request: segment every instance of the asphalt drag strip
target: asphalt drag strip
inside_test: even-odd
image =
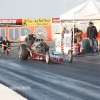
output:
[[[15,91],[21,95],[29,100],[100,100],[100,58],[99,56],[95,57],[74,57],[74,59],[72,63],[57,64],[58,63],[50,63],[49,65],[44,62],[46,61],[40,61],[34,60],[29,58],[28,60],[22,61],[18,58],[18,47],[12,47],[12,50],[10,54],[8,55],[5,54],[3,57],[1,55],[0,60],[0,82],[8,87],[10,87]]]

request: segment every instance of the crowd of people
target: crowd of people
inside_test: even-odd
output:
[[[97,53],[100,52],[100,38],[98,38],[98,34],[97,29],[92,22],[89,22],[89,26],[87,27],[87,31],[86,32],[87,38],[89,41],[90,45],[90,49],[91,53],[95,52],[93,51],[94,49],[94,45]],[[74,42],[74,43],[78,43],[80,46],[82,43],[82,32],[83,34],[82,30],[78,29],[74,24],[74,29],[72,27],[70,34],[71,33],[72,40],[72,44]],[[68,32],[65,27],[64,27],[62,31],[62,38],[64,38],[64,34]],[[73,31],[73,29],[74,30],[74,34]],[[73,37],[73,35],[74,35],[74,36]],[[75,41],[73,41],[73,40],[74,40]]]

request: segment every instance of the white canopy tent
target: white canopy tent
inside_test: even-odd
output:
[[[60,20],[74,20],[72,19],[77,20],[88,20],[93,19],[91,20],[95,19],[93,20],[98,19],[100,19],[100,2],[98,2],[95,0],[88,0],[88,1],[76,7],[62,15],[60,15]]]
[[[95,0],[88,0],[88,1],[76,7],[62,15],[60,15],[60,20],[73,20],[73,35],[74,33],[74,21],[77,20],[99,20],[100,18],[100,2],[98,2]],[[73,44],[74,42],[74,34],[73,36]]]

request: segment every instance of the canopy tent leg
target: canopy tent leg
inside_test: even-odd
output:
[[[61,33],[61,20],[60,22],[60,35]]]

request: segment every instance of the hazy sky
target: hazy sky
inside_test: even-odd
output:
[[[0,0],[0,18],[44,18],[48,17],[49,18],[54,17],[58,17],[65,12],[66,12],[71,9],[81,4],[82,3],[86,2],[88,0]],[[99,1],[100,3],[100,0],[96,0]]]

